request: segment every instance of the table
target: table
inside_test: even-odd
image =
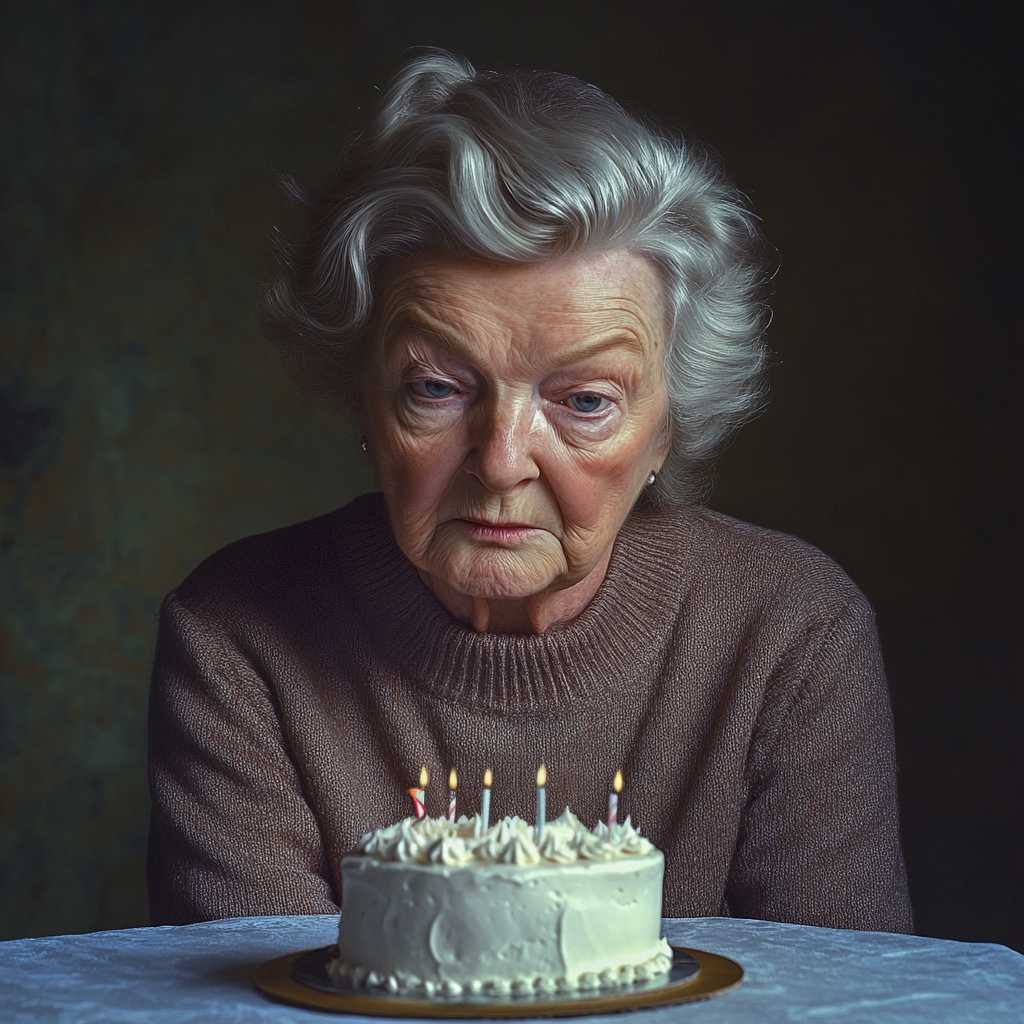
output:
[[[741,987],[712,1000],[606,1018],[571,1018],[625,1024],[727,1024],[786,1022],[861,1024],[974,1024],[1024,1021],[1024,957],[1002,946],[865,932],[850,932],[757,921],[712,918],[665,920],[664,933],[671,943],[722,954],[742,963],[747,975]],[[336,938],[336,916],[242,918],[184,926],[133,929],[0,942],[0,1018],[7,1022],[60,1022],[118,1024],[263,1024],[326,1023],[330,1015],[272,1003],[253,990],[251,976],[261,963],[284,954],[327,945]],[[338,1017],[339,1021],[372,1020]]]

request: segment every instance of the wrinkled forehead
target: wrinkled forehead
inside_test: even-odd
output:
[[[652,356],[662,351],[671,325],[662,270],[652,261],[629,250],[619,249],[531,264],[501,264],[431,255],[391,261],[378,275],[373,334],[378,342],[401,328],[413,326],[437,334],[472,332],[475,325],[496,324],[511,335],[540,323],[566,323],[585,333],[620,331],[627,337],[634,337]]]

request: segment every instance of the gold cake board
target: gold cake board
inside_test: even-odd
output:
[[[478,996],[455,999],[413,999],[377,992],[340,990],[331,985],[325,974],[314,986],[298,979],[292,971],[302,961],[300,976],[314,977],[321,972],[320,967],[334,952],[332,947],[286,955],[268,962],[257,970],[254,980],[257,989],[270,998],[301,1007],[334,1012],[388,1017],[450,1019],[490,1018],[496,1019],[574,1016],[607,1013],[671,1005],[711,998],[739,986],[744,973],[739,964],[722,956],[698,950],[673,946],[674,969],[666,978],[621,990],[601,990],[599,994],[510,996],[502,999]],[[672,980],[684,963],[692,972],[695,961],[696,971],[678,980]]]

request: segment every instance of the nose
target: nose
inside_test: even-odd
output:
[[[534,412],[529,402],[507,399],[493,401],[478,410],[470,429],[470,448],[464,466],[466,473],[474,476],[492,493],[508,493],[540,476],[535,457]]]

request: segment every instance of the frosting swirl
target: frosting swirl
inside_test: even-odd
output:
[[[452,865],[458,865],[466,863],[473,859],[473,855],[465,840],[457,835],[443,835],[425,848],[423,858],[426,863]]]
[[[632,855],[643,855],[650,852],[653,846],[648,840],[640,835],[632,825],[630,817],[627,815],[625,823],[613,825],[611,841],[623,854]]]
[[[504,817],[480,835],[480,816],[462,817],[455,823],[442,818],[408,819],[363,835],[353,853],[385,861],[459,866],[471,863],[498,863],[528,866],[546,863],[565,864],[581,860],[603,860],[646,854],[653,849],[652,844],[637,833],[629,818],[608,828],[602,821],[592,830],[586,828],[567,807],[558,818],[545,824],[538,844],[535,840],[534,826],[517,817]]]

